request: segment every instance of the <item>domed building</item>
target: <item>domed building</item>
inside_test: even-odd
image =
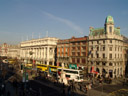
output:
[[[115,27],[114,25],[114,21],[113,17],[109,15],[109,16],[106,17],[104,27],[100,28],[96,28],[90,27],[89,40],[89,47],[88,64],[88,72],[91,73],[97,74],[98,72],[101,75],[105,76],[107,73],[111,78],[118,77],[124,75],[125,70],[124,57],[123,51],[124,49],[124,44],[123,37],[120,33],[120,27]]]

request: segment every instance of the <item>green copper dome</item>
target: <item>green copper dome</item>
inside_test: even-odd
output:
[[[109,15],[109,16],[106,17],[105,24],[114,24],[114,22],[113,17]]]

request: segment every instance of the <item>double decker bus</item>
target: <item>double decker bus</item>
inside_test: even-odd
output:
[[[62,69],[64,73],[65,71],[65,76],[67,79],[68,80],[74,80],[76,82],[82,82],[83,80],[83,71],[81,70],[71,69],[67,69],[63,68],[65,69],[59,68],[58,69],[58,78],[62,77],[61,76]]]

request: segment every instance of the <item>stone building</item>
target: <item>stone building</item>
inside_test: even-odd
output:
[[[0,56],[3,57],[7,57],[8,51],[8,46],[10,46],[6,43],[2,44],[1,43],[0,50]]]
[[[112,16],[107,16],[105,20],[105,23],[103,28],[96,28],[90,27],[89,40],[89,48],[88,65],[88,72],[90,73],[94,73],[94,74],[98,72],[99,73],[105,76],[107,73],[110,77],[115,78],[113,77],[118,77],[122,75],[124,75],[125,69],[124,56],[124,44],[123,37],[120,33],[120,27],[115,27],[114,20]]]
[[[15,58],[20,59],[20,45],[9,45],[8,48],[8,52],[7,56],[8,58],[17,59]]]
[[[34,39],[26,41],[21,42],[20,44],[21,48],[20,53],[20,57],[24,62],[34,64],[32,63],[39,64],[54,65],[55,65],[55,51],[58,39],[57,38],[49,37],[45,37],[47,38]]]

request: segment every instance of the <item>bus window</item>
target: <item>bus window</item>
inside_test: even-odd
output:
[[[66,75],[67,78],[70,78],[70,75]]]

